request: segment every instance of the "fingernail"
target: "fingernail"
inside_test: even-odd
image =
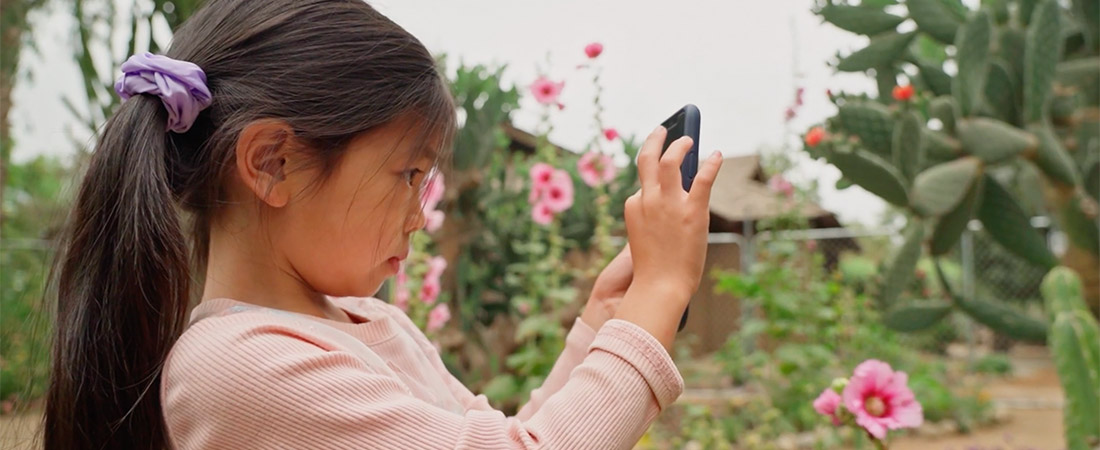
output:
[[[712,153],[711,158],[716,159],[720,159],[722,158],[722,154],[721,151],[714,151],[716,152]]]

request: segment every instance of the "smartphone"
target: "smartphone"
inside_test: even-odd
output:
[[[693,142],[692,147],[680,166],[683,189],[689,192],[697,172],[700,128],[700,111],[694,104],[687,104],[661,124],[667,131],[666,139],[662,148],[662,156],[669,147],[671,143],[683,136],[690,136]],[[678,331],[682,331],[686,324],[689,308],[685,309],[678,327]]]

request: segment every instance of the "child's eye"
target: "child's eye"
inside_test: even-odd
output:
[[[407,170],[403,173],[406,182],[409,187],[411,187],[414,185],[413,182],[419,174],[423,173],[423,171],[415,168]]]

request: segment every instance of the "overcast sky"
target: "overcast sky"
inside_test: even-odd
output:
[[[605,122],[626,135],[644,136],[684,103],[695,103],[701,111],[701,158],[718,149],[726,155],[742,155],[780,146],[792,138],[788,131],[798,132],[834,113],[824,94],[826,89],[856,91],[873,89],[872,82],[856,75],[836,76],[824,63],[838,53],[864,46],[866,40],[823,24],[809,10],[809,0],[735,0],[627,1],[559,0],[374,0],[375,7],[421,39],[434,52],[448,54],[454,63],[508,64],[506,81],[525,89],[541,69],[566,83],[561,97],[566,109],[555,113],[552,139],[570,149],[581,149],[593,134],[590,74],[574,67],[586,59],[582,48],[590,42],[600,42],[606,47],[598,62],[603,65]],[[67,9],[56,7],[34,17],[37,53],[24,56],[23,65],[30,78],[21,81],[13,95],[13,135],[17,143],[14,157],[20,160],[39,153],[68,154],[74,150],[69,135],[87,140],[60,98],[82,99],[80,73],[72,56],[74,22]],[[843,221],[875,222],[883,209],[881,200],[856,188],[838,192],[832,187],[839,174],[833,168],[808,161],[791,178],[820,178],[824,207],[838,213]],[[801,115],[787,125],[783,120],[784,110],[792,102],[796,85],[807,89]],[[529,97],[514,118],[518,126],[530,129],[537,121],[539,108]]]

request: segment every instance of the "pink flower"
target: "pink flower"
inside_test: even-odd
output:
[[[404,288],[399,288],[395,294],[394,301],[394,305],[403,311],[408,311],[409,294],[408,290]]]
[[[582,156],[578,162],[578,171],[582,179],[588,186],[595,187],[603,184],[609,182],[614,179],[617,169],[614,165],[610,156],[598,153],[594,151],[590,151]]]
[[[448,264],[445,258],[441,256],[433,256],[428,262],[428,270],[424,279],[438,281],[441,276],[448,265]]]
[[[533,165],[530,170],[530,175],[533,187],[539,190],[544,187],[548,186],[551,182],[556,169],[549,164],[540,162]]]
[[[440,303],[433,308],[429,313],[426,327],[428,332],[432,332],[437,331],[443,327],[451,318],[451,314],[448,307],[445,303]]]
[[[572,179],[568,172],[561,170],[556,170],[554,173],[550,183],[543,192],[543,201],[553,212],[558,213],[562,212],[570,208],[574,201],[574,188]]]
[[[605,139],[612,141],[616,139],[620,136],[618,132],[615,128],[608,127],[603,131]]]
[[[594,42],[587,45],[584,50],[586,54],[589,58],[596,58],[602,53],[603,49],[603,44],[596,42]]]
[[[442,225],[445,219],[445,213],[438,210],[433,210],[425,212],[426,223],[425,228],[429,233],[437,231]]]
[[[421,193],[423,208],[424,212],[435,210],[445,193],[444,177],[442,173],[437,173],[430,177],[428,182]]]
[[[532,218],[534,222],[540,225],[548,225],[554,220],[554,212],[546,202],[538,202],[533,206],[532,213]]]
[[[768,185],[771,190],[778,193],[782,193],[785,197],[790,198],[793,196],[794,188],[792,184],[779,174],[775,174],[768,180]]]
[[[889,364],[871,358],[857,366],[842,394],[843,405],[856,417],[856,423],[866,429],[868,433],[880,440],[884,439],[888,429],[913,428],[920,426],[923,421],[922,407],[908,387],[906,373],[893,371]]]
[[[541,75],[530,87],[530,91],[538,102],[545,105],[558,104],[560,109],[562,107],[558,101],[558,97],[564,85],[564,82],[554,82]]]
[[[424,303],[430,304],[435,302],[439,295],[440,291],[439,279],[425,279],[420,291],[420,300]]]
[[[840,425],[840,421],[837,415],[837,409],[842,401],[841,396],[831,388],[826,388],[817,398],[813,403],[813,408],[820,414],[830,417],[834,425]]]
[[[797,113],[794,107],[789,107],[785,110],[784,117],[785,121],[789,121],[796,117]]]
[[[816,250],[818,246],[817,240],[808,240],[805,245],[806,249],[811,252]]]
[[[520,313],[525,315],[529,313],[531,309],[531,305],[529,303],[523,302],[525,303],[520,303],[517,307],[517,309]]]

